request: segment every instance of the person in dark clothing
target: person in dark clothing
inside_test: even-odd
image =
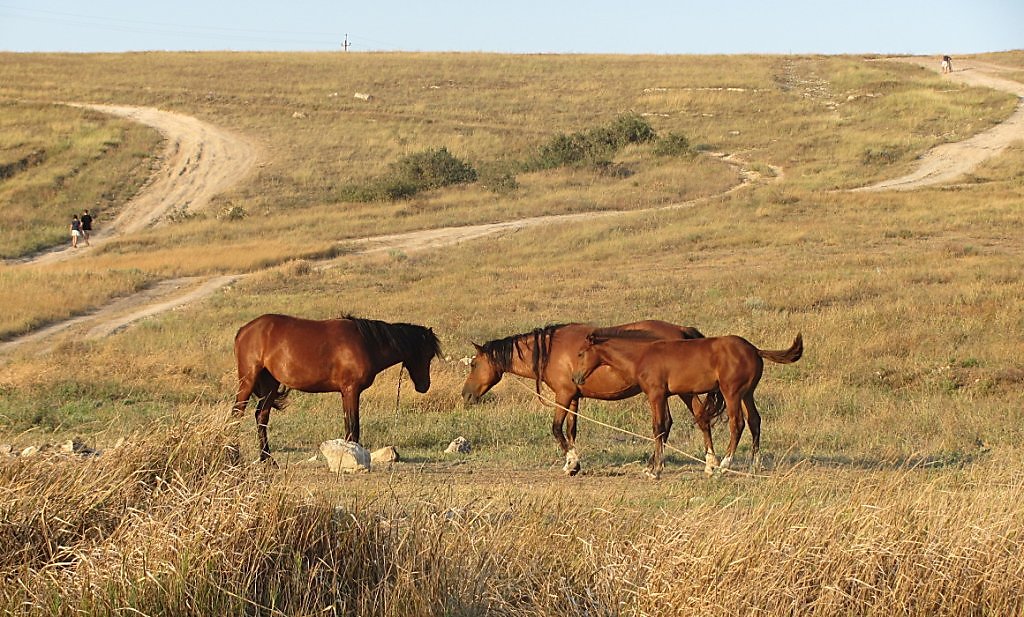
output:
[[[92,229],[93,218],[87,209],[85,209],[81,218],[81,229],[86,246],[90,246],[90,237]]]

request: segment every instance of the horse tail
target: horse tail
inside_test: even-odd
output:
[[[764,350],[758,349],[758,352],[761,357],[776,363],[785,364],[793,363],[797,361],[802,357],[803,349],[802,335],[799,332],[788,350]]]
[[[273,394],[274,396],[273,401],[271,405],[272,409],[284,410],[288,403],[288,395],[291,389],[282,384],[265,369],[260,372],[256,380],[253,389],[253,393],[257,398],[261,400]]]

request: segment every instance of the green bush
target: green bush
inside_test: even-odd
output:
[[[391,165],[391,177],[401,183],[408,183],[416,186],[420,190],[432,189],[452,185],[472,182],[477,179],[477,172],[469,165],[450,154],[445,147],[435,150],[429,150],[409,155]]]
[[[395,201],[411,197],[422,191],[476,181],[477,173],[473,167],[453,156],[445,147],[434,150],[428,150],[408,155],[391,164],[389,172],[385,176],[375,179],[364,185],[346,186],[339,191],[339,198],[344,201]]]
[[[585,164],[589,165],[606,166],[617,151],[628,144],[649,142],[657,138],[654,129],[638,114],[627,114],[617,118],[609,125],[595,128],[585,132],[577,132],[570,134],[558,134],[540,148],[539,153],[524,166],[530,171]]]
[[[654,153],[659,156],[682,156],[695,154],[695,151],[691,147],[689,140],[684,136],[674,133],[669,133],[667,136],[658,138],[654,148]]]
[[[482,185],[489,190],[500,195],[507,195],[512,193],[519,188],[519,184],[516,175],[517,164],[513,162],[503,161],[505,162],[491,163],[482,165],[479,174],[479,180]]]

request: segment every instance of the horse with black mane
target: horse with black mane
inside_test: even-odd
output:
[[[239,384],[232,415],[241,417],[252,395],[258,399],[255,415],[262,461],[270,458],[267,429],[271,409],[283,409],[290,389],[313,393],[341,392],[344,412],[346,440],[358,442],[360,438],[359,403],[361,393],[371,385],[380,371],[400,362],[408,371],[417,392],[426,393],[430,386],[430,365],[434,357],[441,357],[439,341],[431,329],[420,325],[405,323],[391,323],[347,315],[338,319],[312,320],[277,314],[265,314],[247,323],[238,330],[234,345]]]
[[[688,396],[719,390],[724,398],[728,415],[731,439],[720,469],[729,468],[744,428],[744,414],[752,436],[752,469],[760,469],[760,418],[753,395],[763,372],[764,359],[783,364],[797,362],[803,355],[802,335],[798,334],[789,349],[783,350],[761,350],[740,336],[729,336],[669,341],[660,339],[647,331],[610,328],[591,332],[577,354],[576,366],[572,373],[573,382],[582,387],[597,375],[601,368],[611,367],[637,384],[647,396],[650,404],[655,447],[647,472],[650,477],[658,478],[663,467],[663,451],[672,423],[667,401],[671,395]],[[706,445],[705,472],[710,474],[718,465],[708,425],[699,423]]]
[[[553,391],[556,404],[551,430],[565,457],[563,472],[573,476],[580,471],[580,460],[575,448],[577,433],[577,409],[581,397],[603,400],[620,400],[640,394],[641,389],[633,379],[608,367],[597,368],[584,385],[573,383],[572,374],[578,352],[587,342],[587,336],[596,330],[596,326],[579,323],[550,325],[527,332],[489,341],[481,345],[473,343],[476,350],[462,392],[466,404],[475,403],[500,380],[506,371],[535,381],[535,391],[540,395],[540,384],[544,383]],[[704,338],[697,329],[657,320],[646,320],[617,326],[618,331],[643,330],[653,337],[674,340]],[[710,423],[723,409],[718,392],[713,392],[703,404],[697,397],[686,394],[681,396],[698,423]],[[563,431],[563,424],[568,432],[568,439]]]

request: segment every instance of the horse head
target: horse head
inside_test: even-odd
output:
[[[415,346],[404,360],[403,365],[408,372],[414,384],[415,390],[419,393],[424,393],[428,391],[430,386],[430,365],[435,356],[440,356],[440,350],[436,337],[431,329],[425,328],[426,332],[423,337],[423,344]]]
[[[577,385],[582,385],[586,380],[602,363],[602,358],[600,350],[600,345],[609,339],[594,333],[589,333],[586,338],[586,343],[578,350],[574,369],[572,373],[572,380]]]
[[[502,378],[503,370],[484,346],[472,342],[476,352],[470,363],[470,372],[466,379],[462,392],[463,401],[467,404],[475,404]]]

